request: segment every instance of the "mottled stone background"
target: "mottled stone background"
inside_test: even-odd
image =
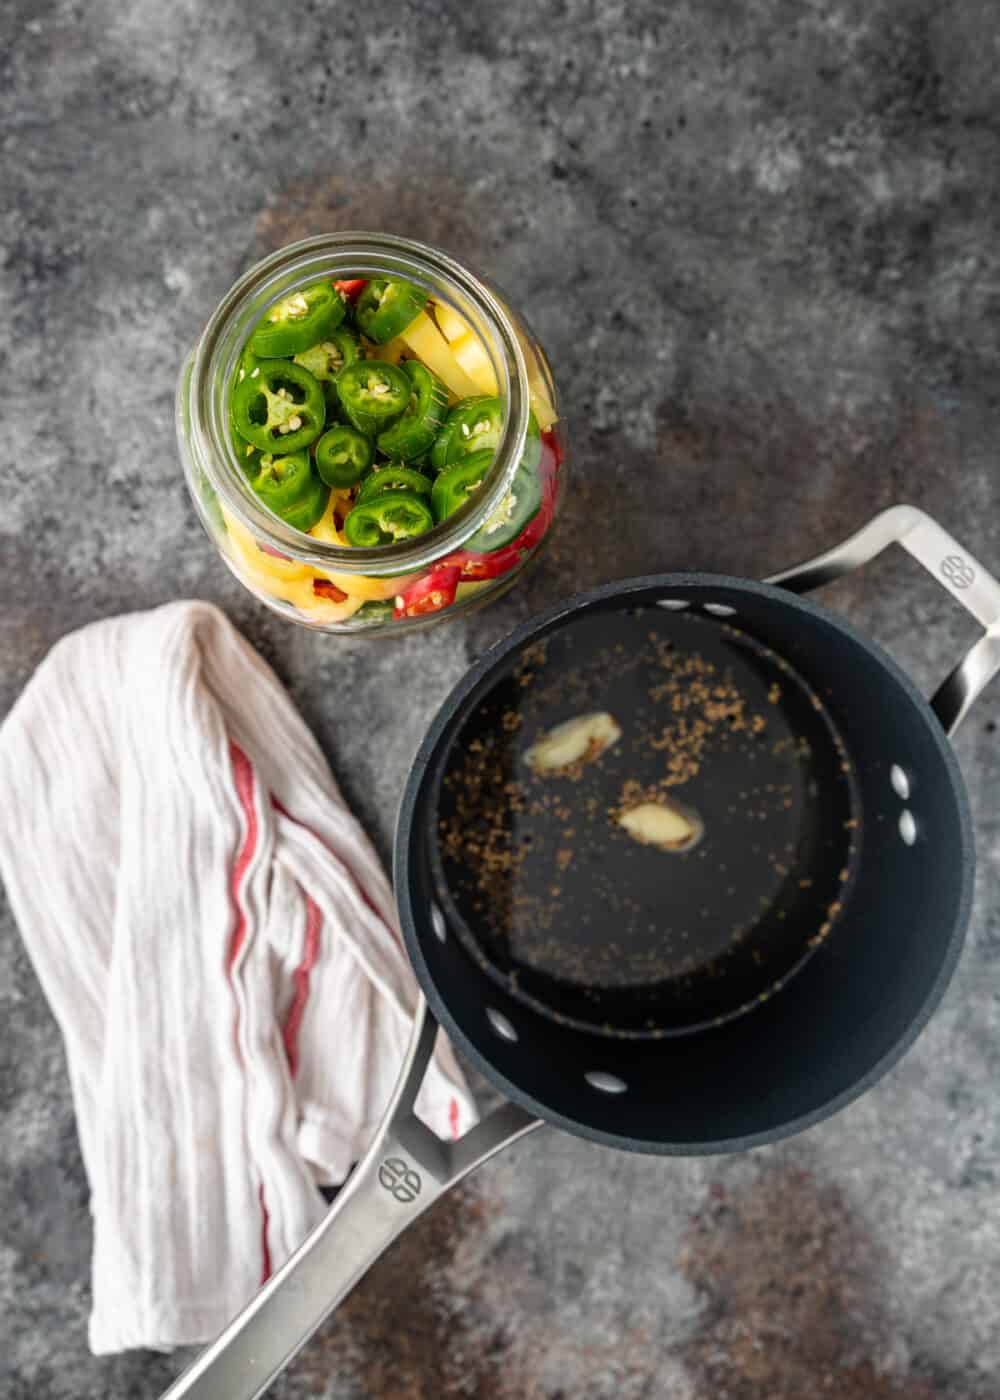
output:
[[[880,507],[903,498],[930,509],[981,557],[1000,565],[1000,49],[997,6],[987,0],[641,0],[628,4],[400,0],[392,6],[214,0],[6,0],[0,10],[2,392],[0,682],[4,710],[57,637],[90,619],[187,595],[218,601],[278,668],[384,853],[402,776],[431,712],[470,659],[519,619],[582,584],[689,565],[759,576],[832,543]],[[275,1396],[655,1400],[989,1400],[1000,1395],[1000,746],[1000,685],[982,701],[957,743],[979,827],[978,904],[965,957],[941,1010],[913,1052],[877,1089],[834,1121],[776,1149],[703,1162],[637,1159],[547,1132],[500,1158],[402,1240],[274,1388]],[[556,546],[516,595],[471,620],[390,646],[336,641],[282,625],[243,594],[214,556],[185,498],[172,431],[176,367],[226,286],[259,254],[300,234],[349,227],[385,228],[434,240],[491,274],[528,314],[550,351],[570,424],[577,482]],[[8,914],[2,926],[2,1212],[0,1390],[5,1398],[156,1397],[185,1359],[138,1354],[96,1361],[85,1349],[90,1222],[59,1037]],[[973,630],[917,566],[893,556],[828,595],[930,686],[949,668]]]

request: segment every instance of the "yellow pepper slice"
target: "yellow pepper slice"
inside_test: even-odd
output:
[[[451,343],[451,350],[461,367],[475,383],[479,394],[495,395],[498,390],[497,379],[488,354],[479,337],[474,332],[471,331]]]
[[[340,602],[316,594],[313,589],[313,578],[289,586],[287,599],[313,622],[338,622],[346,620],[359,610],[365,600],[357,596],[351,596]]]
[[[557,420],[557,416],[548,396],[547,390],[542,386],[541,382],[529,377],[529,400],[541,430],[545,431],[552,427]]]
[[[434,302],[434,316],[437,324],[446,340],[452,343],[471,331],[469,324],[456,310],[446,303],[442,302]]]
[[[424,311],[421,311],[400,336],[411,351],[434,373],[444,382],[449,391],[458,398],[470,397],[480,392],[475,382],[456,359],[451,348],[441,333]]]
[[[385,581],[322,574],[300,561],[277,557],[260,548],[250,531],[231,515],[224,511],[229,538],[229,552],[246,584],[268,596],[291,603],[315,622],[336,622],[345,620],[354,614],[367,598],[392,596],[394,588]],[[329,577],[338,589],[352,596],[339,603],[315,594],[312,583],[319,577]],[[320,524],[332,513],[332,503]],[[345,581],[355,586],[354,591],[343,586]]]
[[[525,361],[529,386],[529,402],[543,432],[549,429],[558,419],[551,401],[545,374],[540,363],[543,357],[519,330],[517,334]]]
[[[443,302],[436,302],[434,306],[435,317],[439,328],[460,368],[475,385],[474,393],[491,395],[499,392],[494,369],[482,342],[465,319],[455,310]],[[538,364],[536,352],[524,336],[518,335],[527,366],[530,404],[543,431],[551,427],[558,419],[551,402],[544,375]],[[457,397],[467,397],[469,391],[460,391],[441,375]]]
[[[395,364],[399,363],[406,349],[406,345],[402,337],[397,337],[382,345],[372,345],[369,352],[370,358],[374,358],[387,363]]]
[[[350,491],[335,489],[331,491],[327,506],[321,518],[308,532],[311,536],[323,542],[339,545],[345,545],[345,537],[336,529],[335,516],[338,511],[343,517],[350,508],[351,500]]]
[[[235,562],[252,577],[256,584],[279,597],[284,596],[276,585],[290,585],[312,577],[312,572],[307,565],[298,560],[273,555],[261,549],[251,532],[237,519],[223,508],[223,513],[227,529],[229,551]]]

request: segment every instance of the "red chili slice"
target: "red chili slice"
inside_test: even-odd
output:
[[[478,553],[470,551],[463,551],[458,554],[450,556],[451,561],[461,563],[461,581],[483,580],[499,577],[514,568],[520,560],[523,550],[519,538],[504,548],[492,553]]]
[[[313,591],[315,595],[328,599],[336,603],[341,603],[346,601],[349,595],[334,585],[331,581],[322,579],[313,579]]]
[[[462,565],[450,559],[439,564],[412,584],[397,597],[394,609],[394,618],[422,616],[441,610],[453,603],[462,573]]]
[[[347,280],[335,280],[333,284],[336,289],[351,302],[356,301],[361,292],[367,284],[368,279],[349,279]]]
[[[541,433],[542,442],[547,446],[553,457],[553,469],[556,471],[561,464],[562,458],[562,452],[560,443],[558,437],[552,429],[547,429]]]

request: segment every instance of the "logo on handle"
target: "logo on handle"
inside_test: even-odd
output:
[[[378,1177],[380,1184],[397,1201],[403,1204],[412,1203],[419,1194],[421,1187],[421,1179],[418,1173],[410,1167],[404,1159],[397,1157],[391,1157],[384,1160],[379,1168]]]
[[[945,580],[957,589],[967,589],[975,580],[975,571],[961,555],[953,554],[944,558],[940,567],[940,571]]]

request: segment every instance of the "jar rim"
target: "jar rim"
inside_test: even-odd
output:
[[[314,236],[285,246],[254,264],[233,284],[212,315],[196,347],[187,386],[190,445],[198,465],[228,511],[271,548],[328,571],[366,575],[423,570],[459,547],[500,505],[512,485],[528,434],[529,388],[523,351],[508,313],[488,285],[445,252],[414,240],[381,233],[345,231]],[[269,304],[316,279],[341,273],[403,276],[473,307],[493,362],[505,408],[501,438],[480,490],[447,520],[411,540],[373,548],[344,547],[298,532],[274,515],[258,500],[239,465],[229,426],[229,396],[233,373],[251,325]]]

